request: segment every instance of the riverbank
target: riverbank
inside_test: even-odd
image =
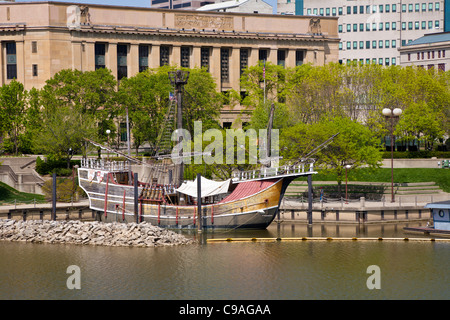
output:
[[[65,221],[33,220],[21,221],[5,219],[0,221],[0,240],[37,243],[49,243],[70,244],[87,245],[141,247],[152,247],[182,245],[193,243],[193,241],[181,235],[169,230],[163,229],[145,222],[137,224],[135,223],[103,223],[95,221],[85,222],[75,220]]]

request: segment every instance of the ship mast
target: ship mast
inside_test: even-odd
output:
[[[184,179],[184,165],[182,160],[183,158],[181,143],[183,139],[182,131],[183,127],[182,114],[182,93],[184,85],[188,83],[187,82],[189,77],[189,71],[179,70],[168,72],[169,78],[171,85],[175,87],[177,106],[177,127],[178,137],[179,157],[181,157],[181,161],[178,165],[177,172],[178,170],[178,176],[175,182],[180,186]]]

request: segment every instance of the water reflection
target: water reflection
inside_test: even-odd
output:
[[[204,233],[203,237],[214,238],[236,238],[240,237],[271,238],[306,237],[395,237],[430,237],[417,233],[413,235],[404,231],[403,228],[410,226],[425,226],[426,222],[391,223],[379,224],[314,224],[310,226],[306,224],[296,223],[278,223],[275,221],[266,230],[230,230],[226,231],[220,230],[209,231]]]
[[[208,299],[404,299],[450,299],[450,276],[448,272],[448,262],[450,258],[450,243],[417,242],[307,241],[275,241],[271,242],[243,242],[152,248],[133,248],[0,242],[0,299]],[[313,236],[339,237],[404,237],[403,228],[407,224],[363,225],[322,225],[280,224],[273,223],[267,230],[246,230],[226,232],[189,233],[193,237],[214,238],[237,237],[260,237],[273,238]],[[382,271],[381,290],[368,290],[366,286],[367,275],[366,270],[369,265],[378,265]],[[78,265],[81,270],[81,290],[68,290],[66,286],[67,275],[66,270],[69,265]]]

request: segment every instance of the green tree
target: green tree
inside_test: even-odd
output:
[[[334,134],[339,133],[330,144],[318,151],[313,157],[317,159],[316,165],[326,171],[331,172],[336,174],[339,188],[344,178],[345,172],[345,165],[351,165],[353,169],[363,166],[367,166],[371,168],[377,168],[382,158],[379,148],[379,140],[375,134],[368,128],[362,124],[345,117],[336,117],[332,118],[325,118],[318,122],[313,124],[309,124],[299,123],[294,126],[282,130],[280,139],[281,153],[285,161],[297,161],[303,158],[316,147],[323,143]]]
[[[24,88],[23,84],[13,79],[11,82],[0,87],[0,132],[7,132],[12,148],[12,152],[17,155],[19,151],[20,140],[25,126],[26,104],[27,92]]]
[[[95,139],[97,132],[97,127],[96,122],[93,116],[82,112],[76,108],[67,106],[63,106],[56,109],[42,118],[42,126],[34,131],[32,140],[34,149],[52,157],[58,159],[65,159],[67,162],[67,168],[70,168],[70,161],[73,155],[77,153],[82,153],[86,157],[86,147],[84,138]]]

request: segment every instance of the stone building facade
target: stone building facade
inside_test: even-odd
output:
[[[130,77],[147,68],[152,68],[167,64],[185,67],[206,67],[215,79],[218,91],[236,90],[240,92],[239,83],[242,68],[256,64],[261,57],[273,63],[291,67],[304,63],[319,65],[338,61],[338,39],[337,18],[333,17],[314,18],[314,24],[311,17],[207,12],[172,10],[65,3],[49,2],[0,3],[0,85],[8,83],[14,78],[23,83],[26,89],[43,88],[45,81],[61,70],[69,68],[87,71],[108,67],[117,78]],[[240,109],[224,109],[221,122],[233,122]],[[320,24],[320,33],[317,33],[317,24]]]

